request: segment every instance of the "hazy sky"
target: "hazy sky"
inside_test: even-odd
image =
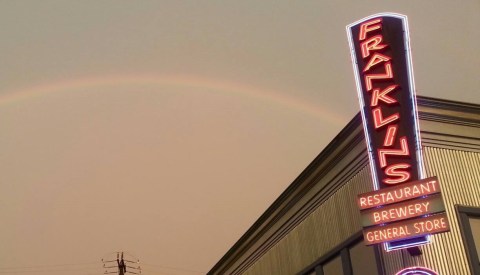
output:
[[[346,25],[371,14],[388,11],[406,14],[409,18],[415,79],[418,94],[480,104],[480,53],[480,0],[448,1],[286,1],[282,0],[244,1],[37,1],[0,1],[0,219],[2,226],[0,237],[0,274],[103,274],[101,258],[113,258],[115,251],[123,250],[139,258],[145,275],[171,274],[176,275],[202,274],[208,271],[359,110],[345,29]]]

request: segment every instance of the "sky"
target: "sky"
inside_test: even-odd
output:
[[[345,26],[364,17],[381,12],[394,12],[408,15],[416,89],[419,95],[480,104],[478,72],[480,68],[480,2],[476,0],[450,1],[427,0],[419,1],[289,1],[283,0],[245,1],[132,1],[128,0],[82,1],[0,1],[0,218],[2,226],[0,237],[0,274],[52,274],[91,275],[104,273],[102,260],[114,260],[118,251],[124,251],[128,259],[139,259],[143,275],[186,275],[206,273],[355,115],[359,110]]]

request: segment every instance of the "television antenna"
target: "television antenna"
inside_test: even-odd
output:
[[[128,258],[125,252],[125,257],[123,251],[119,252],[116,252],[116,259],[111,260],[109,259],[102,259],[104,271],[104,274],[116,274],[120,275],[133,274],[141,274],[141,270],[140,263],[139,259],[135,258],[130,255]]]

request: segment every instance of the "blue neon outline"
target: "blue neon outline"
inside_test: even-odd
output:
[[[413,72],[413,67],[411,55],[410,39],[408,23],[408,18],[404,15],[396,13],[384,12],[371,15],[348,25],[346,27],[355,79],[359,101],[361,108],[362,121],[365,135],[373,182],[375,191],[379,189],[378,175],[376,171],[375,162],[375,157],[372,150],[370,134],[367,129],[365,111],[365,100],[363,97],[363,91],[362,89],[354,45],[353,44],[352,33],[351,28],[363,22],[379,17],[390,17],[402,19],[404,36],[405,55],[407,66],[408,79],[410,92],[410,97],[412,102],[414,126],[414,138],[416,142],[414,146],[417,157],[417,166],[419,177],[419,179],[424,179],[425,177],[419,125],[418,116],[416,95]],[[431,243],[431,235],[423,235],[426,237],[426,241],[421,241],[392,247],[390,242],[384,243],[385,250],[388,252],[394,250],[417,246],[430,243]]]
[[[410,267],[401,270],[394,275],[407,275],[411,274],[414,275],[420,273],[420,274],[431,275],[438,275],[438,273],[428,268],[424,267]]]

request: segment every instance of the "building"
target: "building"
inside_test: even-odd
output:
[[[264,213],[211,270],[208,274],[288,275],[293,274],[322,274],[326,275],[353,274],[395,274],[406,267],[423,266],[444,275],[480,274],[480,105],[423,97],[417,97],[424,166],[427,177],[437,176],[442,188],[442,195],[451,231],[431,236],[432,242],[414,249],[404,249],[387,252],[381,245],[365,246],[363,237],[360,213],[357,204],[357,195],[373,190],[371,172],[360,113],[354,117],[345,127]]]

